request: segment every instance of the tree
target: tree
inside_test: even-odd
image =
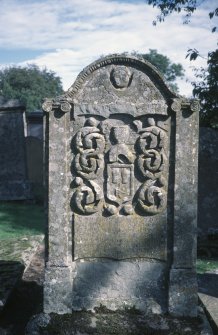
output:
[[[197,78],[201,80],[192,83],[194,88],[193,91],[193,95],[199,99],[201,104],[200,121],[200,126],[207,126],[211,127],[218,128],[218,58],[218,49],[208,52],[207,58],[207,62],[208,66],[207,69],[202,68],[194,70]],[[160,15],[157,16],[157,20],[153,21],[153,24],[156,25],[158,20],[160,22],[164,21],[167,16],[174,12],[181,13],[185,12],[185,16],[184,23],[189,23],[191,16],[196,10],[200,3],[195,0],[148,0],[148,3],[160,9]],[[198,57],[202,57],[197,49],[189,49],[186,57],[190,57],[190,60],[194,60]],[[218,16],[218,8],[215,8],[213,11],[208,13],[209,19],[213,19]],[[217,27],[213,25],[212,32],[213,33],[217,31]]]
[[[46,69],[40,70],[38,66],[32,64],[25,67],[12,67],[6,68],[0,71],[0,94],[9,99],[20,99],[20,101],[26,105],[27,112],[31,112],[35,110],[40,109],[42,102],[45,97],[51,97],[62,94],[63,90],[60,77],[56,76],[55,73]]]
[[[199,68],[201,69],[195,69],[196,77],[200,78],[200,82],[194,82],[192,83],[194,87],[193,91],[193,95],[199,98],[201,102],[201,106],[202,108],[200,116],[200,121],[202,126],[212,127],[214,128],[218,128],[218,98],[217,94],[218,90],[218,49],[208,54],[208,69]]]
[[[160,9],[160,13],[157,17],[157,20],[154,20],[152,24],[156,25],[158,20],[160,22],[164,21],[167,16],[174,12],[179,13],[185,13],[185,16],[183,22],[185,23],[189,23],[190,21],[191,16],[196,10],[199,5],[200,4],[198,0],[147,0],[148,4],[150,4]],[[208,13],[210,19],[212,19],[216,16],[218,16],[218,8],[217,8],[213,11]],[[217,27],[213,27],[211,32],[215,32],[217,29]]]
[[[172,63],[168,57],[163,55],[159,53],[155,49],[151,49],[150,48],[149,53],[140,55],[144,58],[144,59],[148,61],[156,67],[164,76],[169,85],[174,91],[178,92],[178,87],[175,81],[177,77],[181,77],[180,78],[184,77],[184,70],[181,64]]]

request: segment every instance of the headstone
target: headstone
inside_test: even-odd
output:
[[[35,137],[29,136],[25,138],[26,145],[27,163],[28,177],[31,184],[31,186],[32,192],[36,201],[40,201],[43,202],[44,193],[43,188],[43,141]]]
[[[25,107],[17,100],[6,100],[2,97],[0,97],[0,167],[1,165],[0,174],[0,200],[22,200],[31,198],[32,196],[29,182],[27,178],[26,157],[24,129],[24,115]]]
[[[43,202],[44,195],[43,180],[43,111],[36,111],[27,114],[27,133],[26,142],[27,164],[27,168],[29,180],[31,183],[32,190],[34,198],[37,202]]]
[[[42,141],[43,141],[43,112],[39,110],[40,111],[36,111],[27,113],[26,117],[27,123],[27,137],[32,137],[37,138]]]
[[[179,316],[197,316],[197,288],[195,267],[196,253],[198,131],[198,115],[199,105],[196,100],[187,100],[170,91],[158,71],[149,63],[137,57],[118,55],[111,55],[93,63],[82,71],[71,88],[62,96],[44,101],[43,107],[47,114],[47,143],[46,147],[48,167],[48,227],[47,256],[44,290],[44,312],[68,313],[72,310],[92,309],[102,305],[113,310],[132,307],[151,313],[169,313]]]

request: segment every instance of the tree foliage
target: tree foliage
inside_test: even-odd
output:
[[[160,13],[157,17],[157,20],[154,20],[153,23],[155,26],[157,23],[157,21],[161,22],[165,20],[165,16],[166,17],[174,12],[179,13],[185,13],[184,19],[184,23],[188,23],[190,20],[191,15],[194,13],[199,5],[199,1],[197,0],[147,0],[148,4],[150,4],[160,9]],[[214,16],[218,16],[218,8],[215,8],[214,11],[208,13],[210,19],[212,19],[216,17]],[[212,27],[212,32],[216,31],[217,27]]]
[[[26,105],[27,112],[31,112],[35,110],[40,109],[42,102],[45,97],[51,97],[62,94],[63,90],[60,77],[56,76],[55,73],[46,69],[40,70],[38,66],[32,64],[25,67],[12,67],[6,68],[0,71],[0,95],[2,95],[8,99],[20,99],[20,101]]]
[[[198,80],[192,83],[193,87],[193,95],[199,99],[201,104],[200,123],[201,126],[207,126],[211,127],[218,128],[218,58],[218,49],[208,52],[207,59],[207,67],[205,70],[204,68],[194,69],[196,76]],[[148,0],[147,2],[155,7],[160,8],[160,13],[157,18],[152,24],[156,25],[158,20],[160,22],[164,21],[167,16],[174,12],[181,13],[185,13],[184,23],[189,23],[191,15],[195,12],[199,5],[199,2],[196,0]],[[189,57],[191,61],[196,59],[198,57],[202,57],[199,51],[193,48],[194,49],[189,49],[186,57]],[[215,8],[214,10],[208,13],[209,19],[215,19],[218,15],[218,8]],[[217,27],[213,26],[211,31],[213,33],[217,31]]]
[[[143,54],[141,55],[144,59],[148,61],[153,65],[162,73],[169,85],[174,91],[178,92],[178,87],[176,83],[175,82],[178,77],[182,78],[184,75],[184,70],[181,64],[179,63],[172,63],[170,59],[166,56],[159,53],[158,53],[156,49],[151,49],[150,48],[149,53]]]
[[[218,48],[214,52],[209,52],[208,57],[208,69],[201,68],[199,69],[195,69],[196,77],[200,79],[199,83],[198,81],[192,83],[194,87],[193,92],[194,96],[198,97],[200,99],[202,108],[200,121],[202,126],[218,128]]]

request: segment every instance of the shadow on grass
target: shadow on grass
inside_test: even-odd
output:
[[[4,329],[10,329],[10,335],[25,335],[25,328],[27,323],[32,315],[42,312],[43,292],[43,288],[35,282],[30,282],[22,280],[19,286],[15,288],[5,307],[0,316],[0,327]]]
[[[0,239],[4,239],[16,237],[24,235],[31,235],[44,234],[45,219],[44,214],[44,210],[43,206],[41,206],[34,204],[27,204],[23,202],[2,202],[0,205]]]
[[[198,274],[198,292],[206,294],[210,296],[218,298],[218,274],[212,273],[206,273],[202,274]]]

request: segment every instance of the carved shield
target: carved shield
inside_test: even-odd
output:
[[[134,182],[134,168],[133,164],[121,164],[115,163],[113,164],[108,164],[107,167],[107,195],[108,199],[113,201],[120,205],[121,204],[128,201],[132,199],[134,186],[133,184]]]

